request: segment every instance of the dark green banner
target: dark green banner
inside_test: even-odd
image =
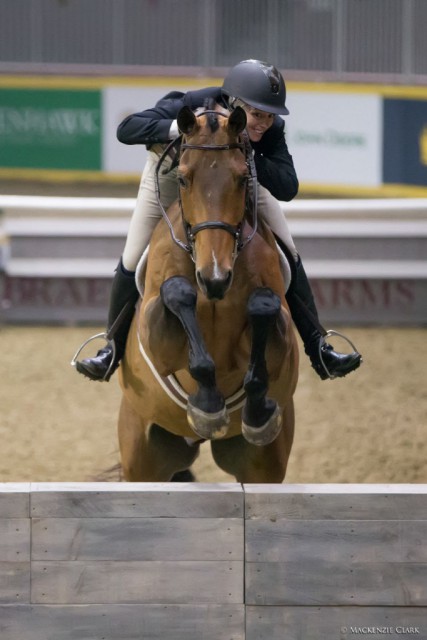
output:
[[[0,89],[0,167],[75,170],[101,170],[101,92],[97,90],[21,89]]]

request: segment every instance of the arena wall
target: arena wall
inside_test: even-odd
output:
[[[0,637],[4,640],[130,640],[134,638],[172,640],[288,640],[350,637],[356,634],[383,633],[396,638],[427,638],[427,485],[254,485],[224,484],[70,484],[0,484]]]
[[[376,325],[427,325],[427,198],[408,199],[332,200],[301,200],[281,204],[295,242],[310,278],[322,321],[327,324]],[[35,323],[104,323],[107,312],[111,280],[123,247],[135,200],[130,198],[112,198],[0,196],[0,322]]]

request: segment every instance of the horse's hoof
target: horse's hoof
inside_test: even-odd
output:
[[[202,411],[189,403],[187,407],[187,419],[190,426],[196,435],[206,440],[213,440],[223,438],[227,433],[230,419],[226,407],[215,413],[207,413]]]
[[[276,439],[280,432],[282,427],[282,411],[277,404],[275,409],[268,421],[259,427],[252,427],[248,425],[242,420],[242,435],[249,443],[258,446],[265,446],[271,443]]]

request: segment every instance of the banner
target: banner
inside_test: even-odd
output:
[[[289,82],[287,102],[291,114],[284,118],[286,138],[303,192],[357,195],[425,195],[427,191],[427,89],[421,88]],[[154,106],[159,99],[172,90],[188,91],[200,88],[200,80],[187,77],[156,77],[122,82],[118,79],[55,79],[51,87],[47,79],[20,78],[0,80],[0,175],[37,175],[51,172],[52,179],[65,173],[77,179],[98,177],[102,179],[134,179],[142,173],[147,154],[145,145],[123,145],[116,138],[117,125],[128,115]]]
[[[396,99],[384,99],[384,182],[427,186],[427,100]]]
[[[99,90],[12,89],[2,88],[0,92],[0,166],[12,168],[61,169],[74,170],[101,170],[101,102]]]
[[[363,95],[292,91],[288,97],[290,115],[285,117],[288,147],[294,161],[300,182],[313,184],[348,185],[363,187],[378,187],[382,181],[382,97],[375,95]]]

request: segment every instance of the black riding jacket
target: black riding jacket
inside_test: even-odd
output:
[[[204,105],[207,99],[212,98],[223,107],[228,108],[220,87],[210,87],[203,89],[184,93],[176,91],[171,92],[156,103],[155,107],[127,116],[118,127],[117,134],[118,140],[125,144],[144,144],[149,149],[153,144],[160,143],[164,144],[170,140],[169,131],[173,120],[176,120],[178,113],[183,106],[187,106],[194,110]],[[284,134],[284,120],[276,115],[273,124],[265,133],[260,141],[251,143],[253,148],[258,180],[277,200],[291,201],[297,194],[299,185],[292,159],[287,147]]]

